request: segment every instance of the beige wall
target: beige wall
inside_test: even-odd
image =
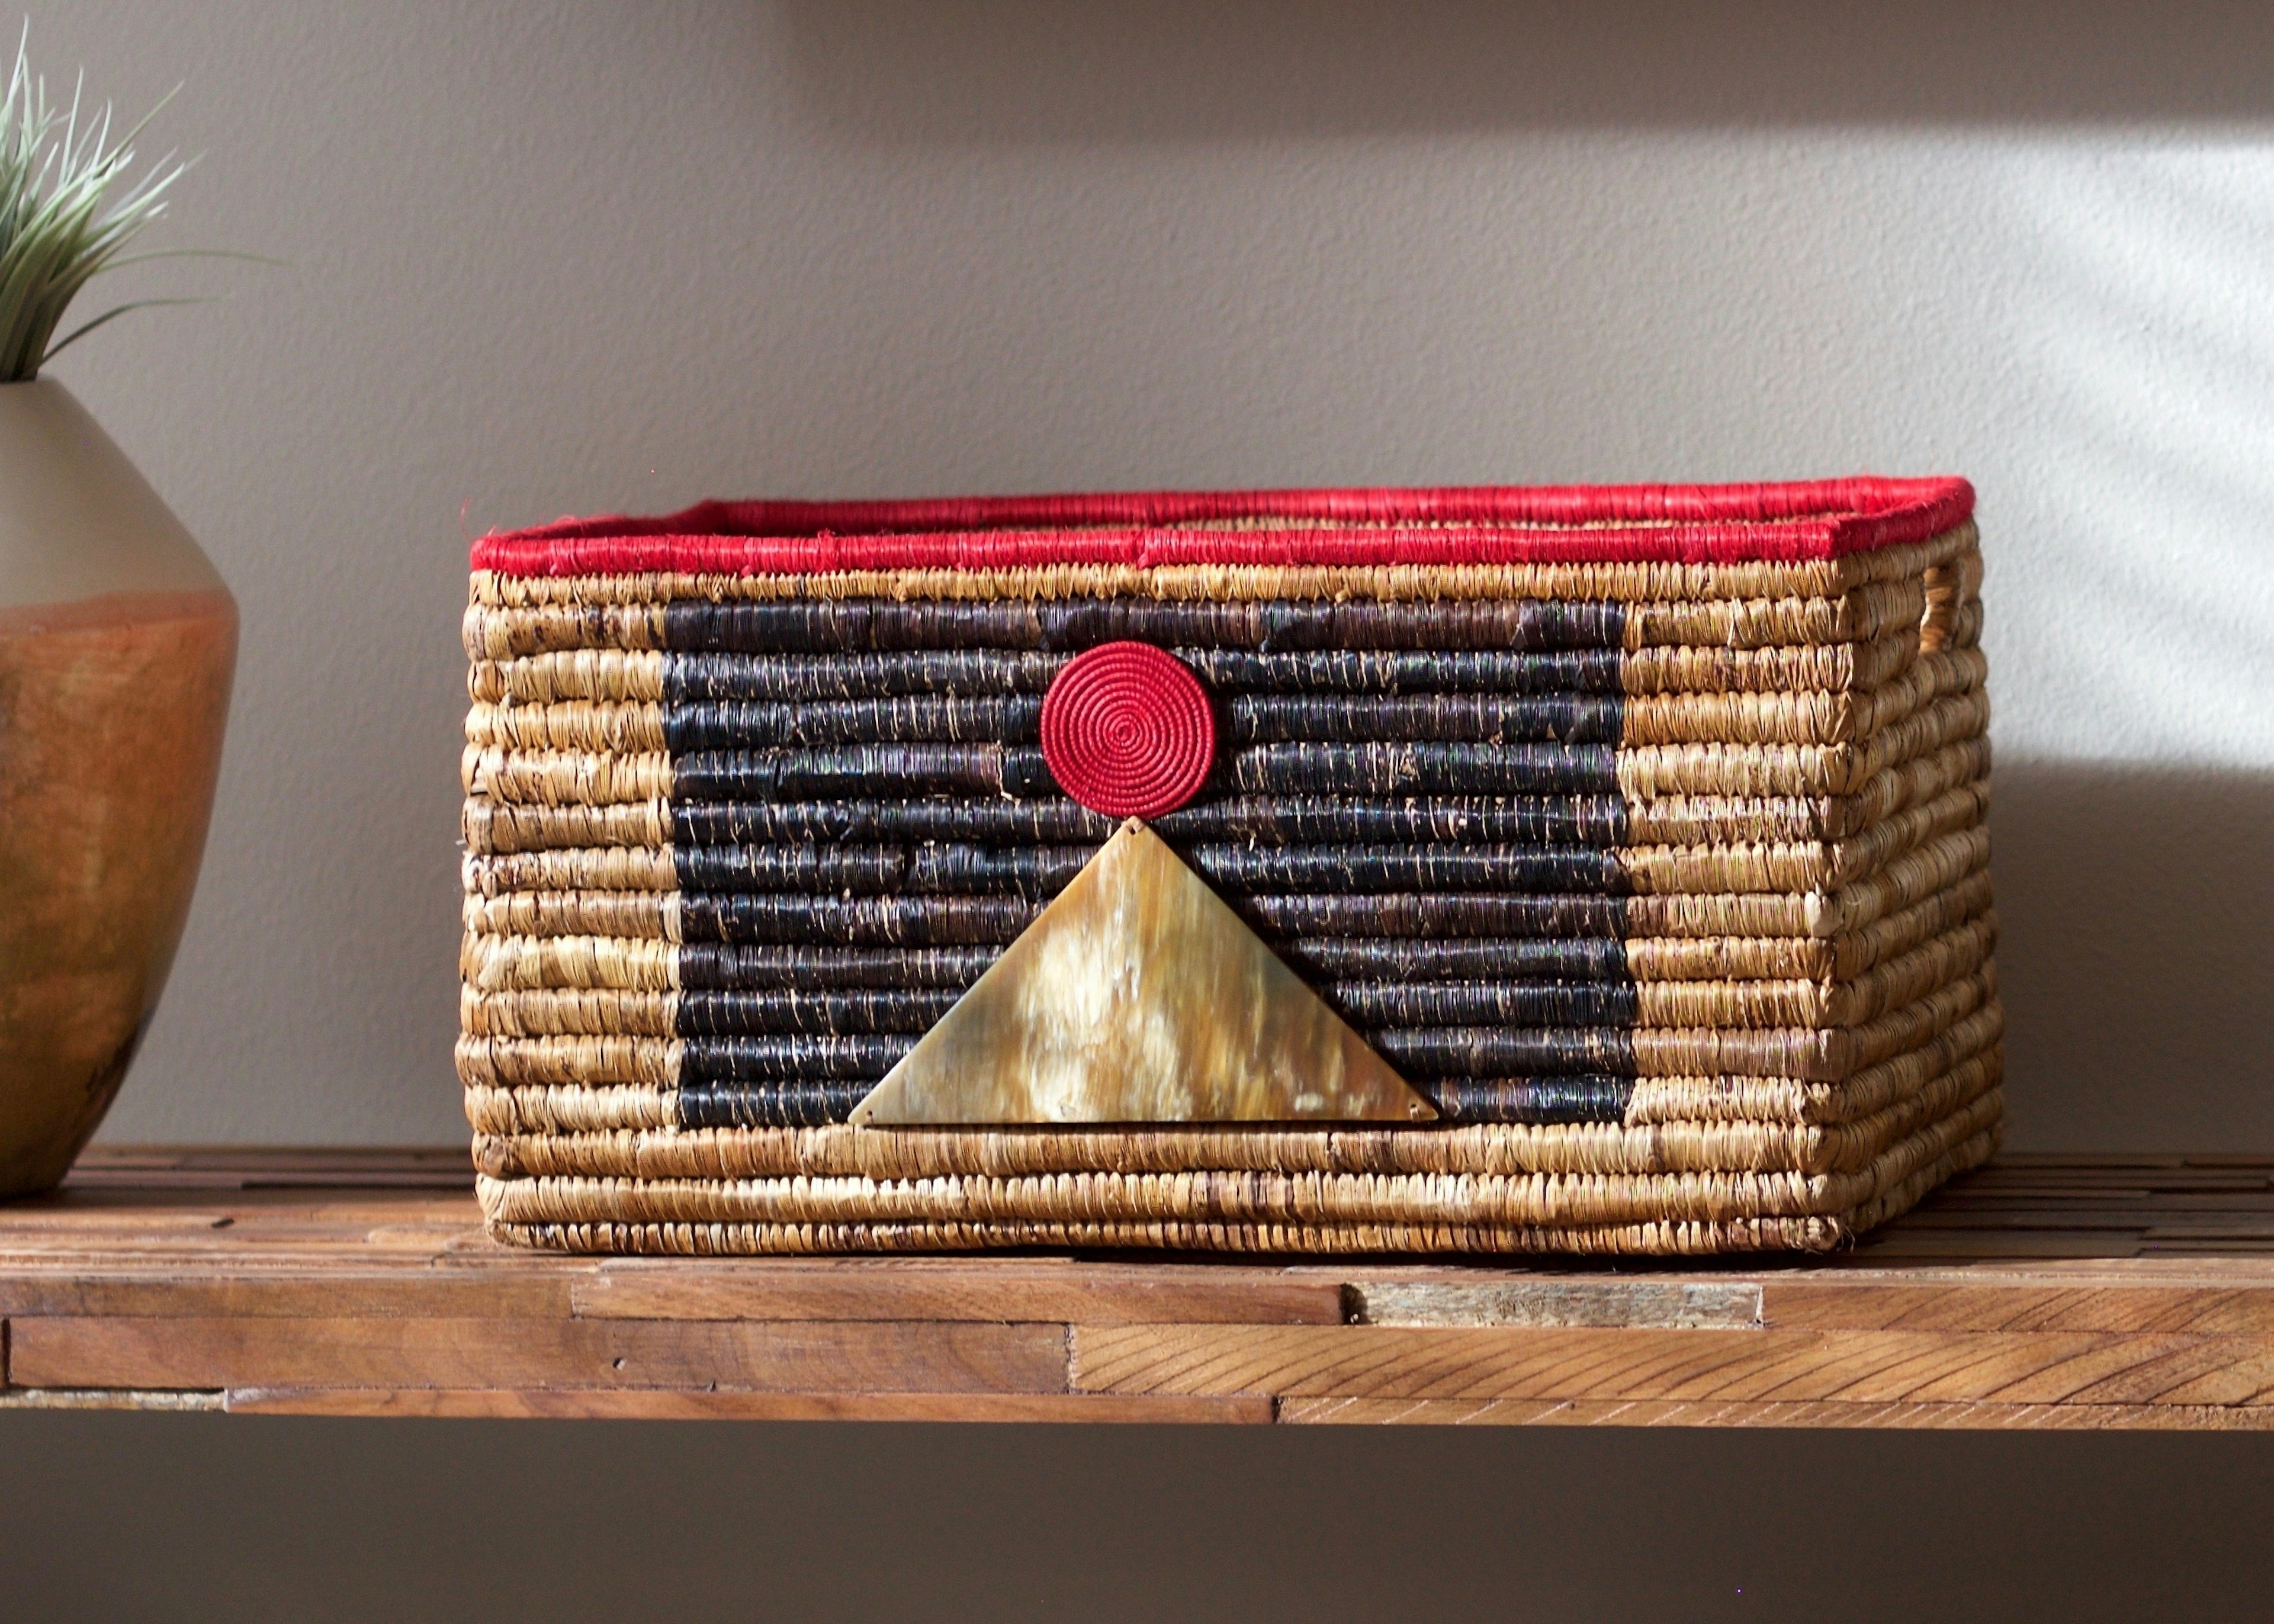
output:
[[[169,1001],[109,1131],[128,1139],[446,1141],[463,1132],[447,1056],[455,1019],[457,619],[469,537],[567,511],[667,508],[708,494],[875,494],[1127,485],[1751,477],[1955,470],[1982,487],[2001,786],[1997,823],[2017,1145],[2274,1147],[2262,1011],[2274,1004],[2274,16],[2248,8],[1956,4],[1029,6],[931,0],[235,3],[32,0],[35,56],[138,110],[181,79],[158,133],[202,154],[168,239],[275,255],[285,267],[190,263],[135,272],[121,291],[225,291],[226,303],[133,316],[57,366],[207,543],[245,605],[245,661],[207,880]]]

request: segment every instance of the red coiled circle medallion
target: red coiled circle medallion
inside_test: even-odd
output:
[[[1216,745],[1215,721],[1207,694],[1193,671],[1160,649],[1139,642],[1102,644],[1076,657],[1059,672],[1045,695],[1041,715],[1042,746],[1050,771],[1067,795],[1088,808],[1112,816],[1152,818],[1182,807],[1199,791],[1213,764]]]

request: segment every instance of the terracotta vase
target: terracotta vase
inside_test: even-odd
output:
[[[58,382],[0,384],[0,1197],[43,1190],[58,1183],[112,1102],[155,1009],[185,921],[203,851],[222,743],[236,652],[237,608],[225,585],[196,543],[98,425]]]

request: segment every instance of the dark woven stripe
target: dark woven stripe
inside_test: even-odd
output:
[[[680,900],[681,937],[688,942],[928,946],[1009,943],[1040,912],[1043,901],[1024,897],[934,895],[843,898],[797,895],[687,893]],[[1279,895],[1228,897],[1232,907],[1269,939],[1311,936],[1517,936],[1621,938],[1626,913],[1621,898],[1595,895]]]
[[[1227,752],[1211,782],[1220,790],[1265,795],[1563,794],[1615,792],[1617,749],[1611,745],[1503,745],[1427,742],[1398,744],[1276,744]],[[970,744],[853,745],[813,750],[701,751],[685,756],[675,763],[675,797],[704,801],[756,801],[960,792],[1033,798],[1058,793],[1040,749]]]
[[[813,891],[864,895],[1017,895],[1045,900],[1058,894],[1096,856],[1096,845],[999,846],[942,842],[900,846],[679,846],[673,854],[681,891],[693,894]],[[1195,871],[1227,897],[1261,891],[1359,893],[1408,891],[1606,893],[1624,889],[1625,873],[1612,853],[1589,847],[1374,846],[1254,846],[1196,843],[1183,848],[1183,857]]]
[[[1371,1029],[1364,1034],[1379,1054],[1404,1076],[1497,1079],[1580,1073],[1631,1077],[1635,1067],[1630,1031],[1623,1028],[1537,1027],[1530,1028],[1476,1026]]]
[[[1490,693],[1622,695],[1623,655],[1615,647],[1565,650],[1330,650],[1267,654],[1241,650],[1178,649],[1172,650],[1221,693],[1431,694],[1468,690]]]
[[[678,951],[680,983],[689,989],[944,989],[958,993],[968,988],[1000,953],[996,946],[904,949],[733,945],[717,943],[688,943]]]
[[[902,890],[908,868],[907,848],[897,846],[775,845],[772,846],[674,846],[672,854],[679,886],[686,893],[805,891],[883,896]]]
[[[1349,649],[1419,650],[1617,650],[1623,638],[1623,606],[1616,603],[1490,599],[1399,602],[1312,599],[1193,603],[1111,598],[1067,601],[1007,600],[988,602],[860,600],[742,603],[674,602],[665,609],[665,643],[671,650],[782,654],[969,649],[1074,650],[1126,638],[1161,645],[1283,651]]]
[[[1531,938],[1419,940],[1393,937],[1312,937],[1275,941],[1275,951],[1307,979],[1408,982],[1506,978],[1521,981],[1600,979],[1623,981],[1629,974],[1624,944],[1614,938]]]
[[[795,655],[671,652],[664,656],[664,697],[667,703],[739,701],[832,702],[925,695],[992,695],[1043,693],[1066,658],[1063,655],[988,650],[927,650],[890,653]]]
[[[1569,981],[1624,982],[1628,974],[1624,945],[1616,940],[1536,938],[1432,940],[1314,937],[1278,942],[1276,950],[1291,966],[1317,980],[1404,983],[1506,978],[1517,982]],[[864,989],[967,989],[999,954],[997,946],[930,948],[834,948],[808,945],[742,945],[693,941],[679,949],[680,981],[689,989],[775,989],[812,990]]]
[[[1578,1075],[1505,1079],[1419,1079],[1415,1086],[1448,1122],[1505,1123],[1540,1125],[1615,1124],[1623,1120],[1634,1086],[1632,1079],[1609,1076]],[[710,1083],[681,1086],[677,1097],[680,1124],[689,1128],[779,1127],[815,1126],[843,1121],[873,1085],[859,1082],[756,1085]]]
[[[1581,1075],[1576,1076],[1498,1079],[1442,1079],[1419,1080],[1415,1086],[1449,1122],[1501,1123],[1544,1126],[1623,1123],[1635,1086],[1632,1078]]]
[[[1603,896],[1411,895],[1383,896],[1251,896],[1231,900],[1233,908],[1271,937],[1334,936],[1517,936],[1623,938],[1626,910],[1622,898]]]
[[[1103,843],[1122,821],[1090,811],[1063,797],[1022,801],[938,797],[907,801],[855,800],[760,802],[674,801],[674,842],[692,845],[938,839],[973,843],[1023,844]]]
[[[1566,795],[1418,798],[1392,802],[1329,798],[1325,796],[1239,797],[1201,802],[1154,821],[1152,827],[1173,844],[1209,839],[1235,839],[1271,844],[1419,842],[1516,844],[1614,848],[1626,843],[1627,818],[1625,801],[1620,795]]]
[[[830,749],[693,753],[675,762],[674,797],[706,801],[762,801],[950,792],[1028,797],[1057,793],[1040,749],[975,745],[855,745]]]
[[[951,894],[994,894],[1006,891],[1043,901],[1055,897],[1096,854],[1096,846],[1002,847],[940,843],[918,846],[911,849],[907,888],[914,892]]]
[[[1227,703],[1231,740],[1239,744],[1285,741],[1316,743],[1404,741],[1590,743],[1616,744],[1622,737],[1623,708],[1620,700],[1594,696],[1550,696],[1442,693],[1419,696],[1238,696]]]
[[[1635,1018],[1635,993],[1630,983],[1477,982],[1403,984],[1334,983],[1321,989],[1353,1025],[1364,1029],[1469,1026],[1490,1023],[1518,1026],[1584,1026],[1630,1025]],[[900,989],[827,993],[770,989],[758,990],[689,990],[680,997],[677,1036],[787,1034],[921,1034],[944,1016],[961,995],[961,989]]]
[[[916,1036],[905,1034],[871,1035],[689,1037],[682,1044],[681,1087],[706,1083],[857,1082],[873,1085],[915,1045]]]
[[[1499,745],[1461,743],[1359,744],[1290,744],[1268,745],[1228,753],[1216,775],[1224,786],[1248,793],[1479,794],[1545,794],[1617,791],[1615,746]]]
[[[1226,895],[1267,892],[1480,891],[1601,893],[1625,889],[1625,873],[1612,853],[1587,847],[1366,846],[1259,847],[1201,844],[1184,847],[1183,855],[1194,869]]]
[[[688,1128],[807,1127],[842,1122],[874,1085],[865,1082],[847,1084],[783,1084],[757,1087],[727,1084],[682,1085],[677,1095],[679,1124]]]
[[[1157,821],[1156,828],[1454,1121],[1616,1122],[1629,1098],[1634,993],[1626,979],[1619,869],[1607,853],[1627,832],[1615,777],[1622,611],[1617,605],[1293,603],[1172,605],[1112,599],[1078,603],[674,605],[666,614],[666,738],[679,760],[673,818],[681,886],[681,1120],[691,1127],[837,1122],[1093,854],[1117,823],[1063,799],[1034,748],[1041,695],[1069,651],[1126,636],[1176,649],[1223,698],[1226,748],[1208,800]]]
[[[1241,649],[1181,647],[1170,650],[1220,693],[1426,694],[1445,692],[1621,695],[1623,656],[1609,647],[1555,650],[1327,650],[1269,654]],[[664,657],[664,697],[667,703],[737,701],[831,702],[924,695],[1041,695],[1065,663],[1065,654],[1028,650],[941,649],[853,654],[669,653]]]
[[[1290,741],[1317,743],[1407,741],[1507,742],[1617,743],[1622,734],[1622,702],[1600,697],[1440,694],[1419,696],[1237,696],[1228,701],[1229,737],[1238,744]],[[1033,744],[1038,740],[1042,698],[1025,695],[998,697],[917,696],[822,703],[702,702],[669,705],[663,714],[666,743],[673,753],[856,744],[986,742],[1013,745]]]
[[[1611,848],[1626,842],[1625,802],[1616,795],[1436,798],[1387,802],[1302,796],[1228,799],[1201,802],[1154,821],[1152,827],[1170,841],[1232,839],[1281,844],[1351,842],[1508,843]],[[942,798],[924,800],[777,802],[677,802],[673,807],[674,842],[685,846],[940,839],[972,843],[1020,844],[1102,843],[1119,823],[1059,797],[1028,801]]]
[[[664,718],[666,744],[674,754],[707,750],[743,750],[773,747],[874,743],[945,742],[1033,743],[1038,740],[1042,698],[1035,695],[976,697],[919,695],[906,697],[821,703],[706,702],[666,706]]]
[[[681,937],[686,941],[756,944],[802,943],[854,946],[1003,944],[1013,941],[1040,910],[1040,904],[1017,898],[956,897],[819,898],[792,895],[685,895],[681,905]]]
[[[831,993],[780,990],[731,991],[704,990],[683,992],[679,1002],[675,1033],[683,1037],[780,1034],[922,1034],[945,1014],[960,996],[960,991],[892,989]]]
[[[988,846],[951,843],[927,843],[910,846],[683,846],[674,848],[674,862],[683,893],[734,893],[813,890],[866,895],[1017,895],[1045,901],[1061,891],[1097,853],[1094,843],[1071,846]],[[826,866],[828,877],[809,885],[794,878],[798,870]],[[827,853],[834,861],[824,866],[815,863],[815,853]]]
[[[1632,983],[1621,980],[1600,982],[1494,981],[1427,983],[1337,982],[1320,989],[1352,1024],[1363,1027],[1457,1026],[1495,1024],[1522,1026],[1631,1026],[1636,1019],[1637,999]]]

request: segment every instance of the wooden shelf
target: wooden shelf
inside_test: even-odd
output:
[[[122,1407],[346,1415],[1044,1420],[2223,1428],[2274,1426],[2274,1158],[2014,1156],[1951,1187],[1856,1251],[1828,1259],[1588,1267],[1358,1259],[1297,1263],[1080,1257],[665,1260],[566,1258],[503,1248],[482,1235],[463,1152],[98,1149],[55,1196],[0,1207],[0,1405]]]

